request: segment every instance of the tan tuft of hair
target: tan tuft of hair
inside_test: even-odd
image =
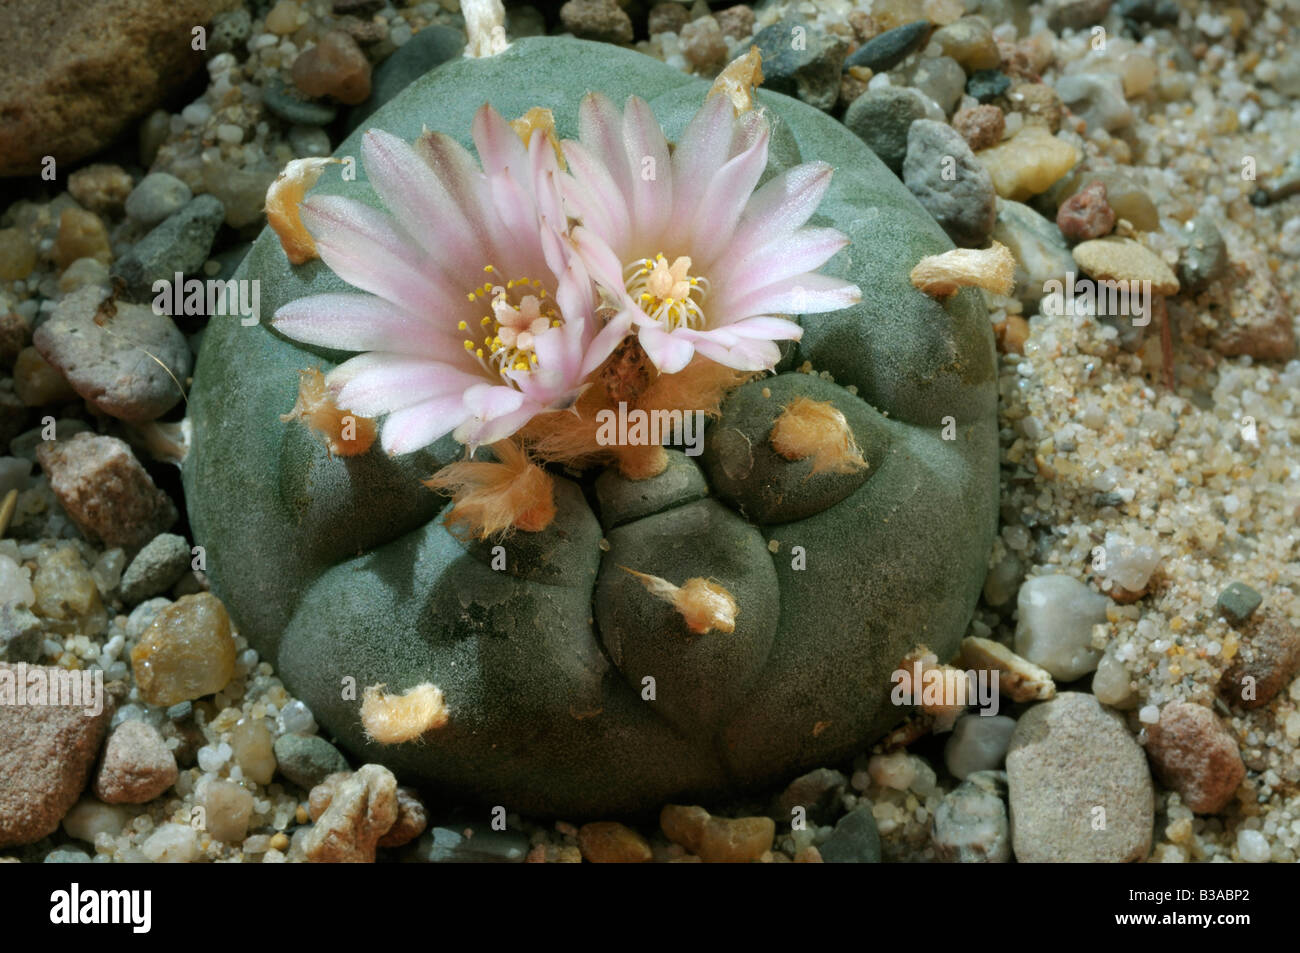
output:
[[[300,219],[299,207],[309,189],[315,185],[326,165],[342,161],[327,157],[308,157],[290,161],[268,188],[265,201],[265,207],[268,223],[278,237],[289,261],[296,266],[315,259],[318,255],[314,240]]]
[[[415,740],[428,731],[443,727],[450,718],[443,691],[430,683],[422,683],[399,695],[387,693],[383,684],[369,686],[364,691],[360,714],[363,727],[369,738],[382,744],[393,744]]]
[[[717,583],[698,577],[689,578],[683,586],[679,587],[662,578],[619,566],[638,580],[651,594],[674,606],[682,616],[689,630],[696,634],[706,634],[715,630],[727,633],[734,632],[735,618],[739,611],[736,601],[726,589]]]
[[[1015,258],[1007,247],[994,241],[989,249],[975,249],[957,248],[941,254],[922,258],[910,273],[911,283],[925,293],[937,298],[945,298],[968,286],[978,287],[999,295],[1009,295],[1014,287]]]
[[[373,420],[338,407],[319,369],[301,369],[297,401],[289,413],[280,415],[281,422],[300,420],[324,442],[331,455],[342,456],[356,456],[367,452],[373,444],[376,436],[376,426]]]
[[[785,407],[773,426],[769,439],[777,454],[788,460],[812,459],[811,475],[821,472],[842,473],[856,472],[869,466],[857,444],[845,416],[828,401],[817,401],[800,396]]]
[[[534,417],[521,433],[530,453],[537,459],[581,467],[602,463],[617,463],[625,476],[635,480],[657,475],[666,466],[667,456],[661,448],[605,446],[597,441],[597,414],[604,409],[617,413],[618,401],[611,396],[607,386],[595,385],[586,389],[569,412],[552,412]],[[718,417],[723,399],[730,391],[763,372],[738,371],[697,355],[679,374],[654,375],[636,392],[629,392],[628,410],[703,411],[708,418]],[[597,380],[608,380],[603,366],[593,377]],[[626,368],[620,371],[621,376],[636,376]]]
[[[501,441],[491,446],[499,462],[461,461],[446,466],[424,483],[429,488],[452,495],[453,504],[445,524],[463,539],[476,538],[482,540],[515,530],[538,532],[549,526],[556,515],[552,476],[532,462],[521,446],[513,441]]]

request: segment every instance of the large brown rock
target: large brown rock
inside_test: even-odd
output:
[[[84,533],[100,540],[107,546],[138,549],[175,522],[178,514],[170,498],[158,488],[124,441],[113,437],[79,432],[70,439],[44,443],[37,447],[37,460],[48,476],[53,492],[70,517]]]
[[[54,667],[0,664],[0,848],[35,842],[52,833],[82,794],[115,707],[108,690],[98,691],[99,705],[93,702],[94,687],[68,706],[47,704],[61,686],[56,679],[83,678],[83,673],[71,673]],[[37,683],[46,687],[43,703],[33,693]],[[26,685],[24,703],[19,705],[17,682]],[[55,700],[74,700],[70,692]]]
[[[193,28],[206,25],[216,13],[239,6],[239,0],[9,0],[0,6],[0,177],[38,173],[43,157],[50,154],[60,163],[72,163],[103,148],[131,121],[154,107],[202,64],[206,54],[192,48]]]

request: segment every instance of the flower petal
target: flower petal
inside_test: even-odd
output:
[[[638,340],[647,355],[660,373],[669,374],[676,373],[684,369],[694,355],[694,345],[688,337],[680,333],[667,333],[657,324],[649,324],[638,327]]]
[[[272,321],[273,327],[282,334],[304,343],[341,350],[404,352],[431,358],[457,344],[456,335],[449,329],[437,325],[428,318],[415,316],[392,303],[371,295],[332,293],[300,298],[280,308]]]
[[[691,221],[713,175],[730,157],[735,125],[733,108],[727,96],[715,96],[708,99],[693,118],[677,143],[672,155],[672,179],[674,186],[673,221]]]
[[[832,168],[824,162],[809,162],[789,169],[767,182],[753,194],[737,226],[735,240],[730,250],[731,255],[743,257],[758,247],[777,241],[791,234],[813,215],[830,185]]]
[[[696,267],[707,273],[718,256],[726,252],[731,244],[737,224],[767,163],[768,135],[763,132],[747,149],[725,163],[712,177],[694,214],[690,248]]]
[[[632,164],[631,174],[632,190],[628,200],[632,208],[636,234],[644,240],[657,243],[669,224],[673,209],[673,185],[671,161],[667,142],[661,127],[647,103],[639,97],[633,96],[627,100],[623,117],[623,135],[625,151]]]
[[[402,354],[370,352],[344,362],[327,375],[328,386],[338,389],[337,404],[366,416],[377,416],[430,399],[460,392],[469,387],[481,385],[484,377],[446,363]]]
[[[413,313],[424,313],[452,299],[425,270],[416,245],[386,214],[357,201],[336,196],[312,196],[300,206],[302,220],[315,240],[322,260],[342,279],[353,286],[380,296]]]
[[[453,430],[465,420],[469,412],[464,408],[462,398],[458,392],[449,395],[420,402],[389,414],[381,427],[381,445],[384,451],[393,454],[405,454],[424,448]]]
[[[818,273],[804,273],[755,289],[717,305],[718,311],[730,317],[729,323],[754,315],[795,314],[810,314],[838,310],[858,303],[861,299],[860,289],[849,281]]]

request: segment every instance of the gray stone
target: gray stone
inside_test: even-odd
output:
[[[39,660],[42,648],[42,629],[40,620],[27,609],[12,603],[0,604],[0,661],[15,662],[35,662]]]
[[[1029,578],[1022,584],[1018,597],[1018,618],[1014,647],[1018,654],[1045,669],[1058,681],[1073,681],[1095,670],[1102,654],[1091,646],[1093,625],[1108,621],[1106,613],[1110,600],[1070,575],[1053,574]]]
[[[405,859],[409,862],[434,863],[522,863],[529,850],[529,839],[522,833],[481,828],[474,830],[466,828],[433,827],[420,837]]]
[[[23,457],[13,456],[9,457],[0,457],[0,501],[11,491],[15,489],[21,491],[27,488],[32,468],[33,461]]]
[[[226,216],[225,208],[217,198],[206,194],[195,198],[152,230],[114,265],[113,273],[124,279],[132,292],[141,298],[152,298],[153,283],[160,279],[173,280],[176,273],[188,274],[198,272],[206,261],[214,239]]]
[[[1005,73],[995,69],[974,70],[969,76],[966,85],[966,93],[982,104],[989,103],[1006,93],[1011,83],[1010,79]]]
[[[1205,214],[1199,214],[1191,221],[1186,237],[1186,243],[1179,265],[1178,277],[1184,291],[1194,293],[1202,290],[1222,275],[1228,266],[1228,255],[1226,245],[1222,235],[1211,217]]]
[[[118,302],[111,318],[100,312],[106,290],[90,285],[63,298],[52,317],[36,329],[33,341],[39,352],[89,404],[101,412],[132,423],[143,423],[156,419],[176,405],[184,395],[179,382],[187,380],[191,369],[191,352],[184,336],[166,314],[157,314],[152,307]]]
[[[946,56],[919,59],[904,77],[904,84],[920,91],[936,103],[946,115],[951,115],[963,96],[967,79],[965,71],[953,58]]]
[[[43,859],[42,863],[92,863],[91,857],[83,851],[72,847],[58,847],[47,853]]]
[[[1054,280],[1064,284],[1067,273],[1076,270],[1068,245],[1055,224],[1022,203],[1000,199],[996,203],[997,217],[992,234],[993,239],[1005,245],[1016,259],[1015,288],[1014,294],[1023,302],[1031,305],[1036,304],[1046,295],[1045,284]]]
[[[854,100],[845,112],[844,124],[865,142],[883,163],[896,173],[900,173],[907,150],[908,131],[913,122],[926,117],[926,97],[915,90],[890,86],[877,89],[869,89]]]
[[[862,805],[849,812],[838,821],[832,833],[818,848],[825,863],[879,863],[881,858],[880,838],[870,805]]]
[[[844,774],[829,768],[820,768],[794,779],[775,800],[772,814],[777,823],[791,823],[796,807],[803,807],[808,821],[820,825],[828,823],[837,811],[840,797],[848,782]]]
[[[923,119],[913,122],[909,129],[907,150],[903,165],[903,181],[958,246],[983,247],[996,222],[996,194],[990,173],[976,158],[963,137],[950,126],[930,120]]]
[[[1233,582],[1219,593],[1215,607],[1234,623],[1239,624],[1246,621],[1258,608],[1262,602],[1262,596],[1254,589],[1241,582]]]
[[[464,52],[466,40],[463,31],[435,24],[419,31],[407,43],[400,47],[374,69],[371,79],[371,93],[367,100],[350,111],[347,118],[348,130],[354,129],[376,110],[390,100],[414,81],[442,63],[461,56]]]
[[[337,114],[337,108],[329,103],[305,99],[292,84],[286,84],[282,79],[273,76],[267,80],[262,89],[263,106],[274,115],[292,124],[308,126],[323,126],[333,122]]]
[[[565,29],[581,38],[616,44],[630,43],[633,38],[633,29],[630,17],[615,0],[568,0],[560,10],[561,22]]]
[[[289,142],[294,154],[298,158],[329,155],[331,145],[328,133],[321,127],[296,125],[290,128],[288,136]]]
[[[310,790],[331,774],[350,770],[348,763],[342,754],[324,738],[314,735],[284,734],[277,739],[272,746],[280,774],[305,790]]]
[[[892,68],[918,47],[930,29],[930,22],[919,20],[886,31],[867,41],[844,62],[844,67],[864,66],[877,73],[887,71]]]
[[[1100,23],[1105,17],[1111,5],[1112,0],[1053,0],[1048,7],[1047,14],[1049,27],[1059,33],[1066,29],[1079,30]]]
[[[247,8],[241,7],[220,13],[214,17],[209,29],[208,50],[214,54],[234,51],[242,46],[248,39],[251,33],[252,16]]]
[[[933,824],[933,843],[941,860],[959,863],[1004,863],[1010,860],[1011,850],[1007,809],[1003,799],[1006,786],[1005,773],[998,771],[982,771],[973,774],[959,786],[945,796],[935,812]]]
[[[967,714],[958,719],[944,750],[945,765],[953,776],[961,781],[974,773],[999,769],[1003,763],[1016,723],[1014,718],[1002,715]]]
[[[1062,77],[1057,80],[1054,88],[1064,104],[1085,121],[1090,129],[1100,128],[1112,132],[1128,127],[1133,123],[1133,114],[1126,101],[1120,77],[1111,73],[1077,73]]]
[[[125,203],[126,214],[135,221],[148,226],[154,226],[185,206],[193,197],[190,187],[183,181],[168,173],[159,171],[147,174],[135,187],[128,196]]]
[[[837,102],[847,45],[841,38],[827,35],[815,27],[794,19],[784,19],[765,28],[756,35],[753,42],[761,51],[764,80],[763,88],[793,96],[819,109],[831,110]],[[796,30],[803,30],[803,43],[795,44]]]
[[[133,606],[151,597],[163,593],[179,579],[190,566],[191,552],[189,544],[183,537],[168,532],[157,536],[144,547],[129,564],[121,579],[120,591],[123,602],[128,606]]]
[[[1145,754],[1128,731],[1119,715],[1102,707],[1092,695],[1065,692],[1050,701],[1033,706],[1019,719],[1007,757],[1010,818],[1015,858],[1022,863],[1061,862],[1128,862],[1145,860],[1150,850],[1154,817],[1154,792]]]

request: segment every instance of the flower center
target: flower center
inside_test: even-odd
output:
[[[625,267],[625,281],[627,290],[639,304],[644,312],[670,332],[682,327],[700,330],[705,324],[705,316],[700,305],[709,288],[707,279],[690,275],[691,259],[681,255],[670,263],[663,253],[657,253],[654,258],[637,259]]]
[[[508,280],[503,285],[489,281],[466,295],[470,302],[484,301],[490,312],[480,318],[478,327],[472,334],[483,334],[478,340],[471,336],[464,339],[463,347],[474,355],[485,369],[505,377],[508,371],[528,371],[539,362],[534,349],[536,336],[551,327],[559,327],[563,321],[540,280],[521,277]],[[471,331],[469,322],[460,321],[457,328],[463,332]],[[483,270],[492,275],[497,269],[488,264]]]

